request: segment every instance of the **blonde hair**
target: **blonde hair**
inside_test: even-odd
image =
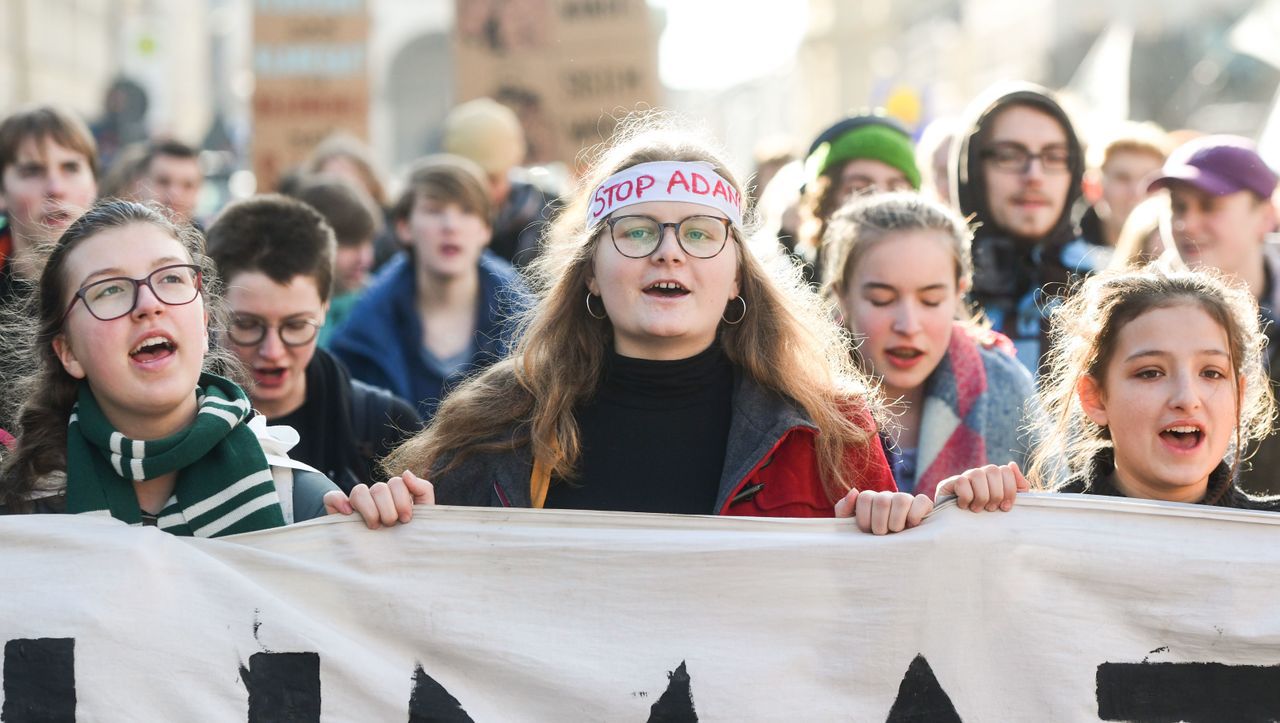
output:
[[[1165,193],[1158,193],[1143,200],[1133,209],[1123,225],[1117,239],[1113,254],[1107,267],[1111,269],[1124,269],[1136,266],[1142,266],[1156,260],[1161,255],[1149,256],[1145,244],[1152,233],[1159,233],[1163,240],[1163,245],[1167,249],[1172,247],[1171,216],[1169,195]]]
[[[1090,144],[1089,153],[1089,164],[1091,168],[1101,169],[1108,165],[1115,155],[1126,152],[1144,154],[1157,158],[1163,163],[1173,148],[1168,135],[1160,126],[1150,122],[1123,121],[1108,129],[1098,141]]]
[[[1051,346],[1037,399],[1042,412],[1036,419],[1033,439],[1038,439],[1027,476],[1040,487],[1059,487],[1071,478],[1092,476],[1096,455],[1113,447],[1108,432],[1088,419],[1077,397],[1078,382],[1088,374],[1105,388],[1105,369],[1113,354],[1122,327],[1148,311],[1183,304],[1195,304],[1217,322],[1226,333],[1234,386],[1242,378],[1245,386],[1237,412],[1236,438],[1229,453],[1235,473],[1247,446],[1270,433],[1276,405],[1262,363],[1266,338],[1260,329],[1257,303],[1248,289],[1213,272],[1164,270],[1154,267],[1104,272],[1085,280],[1080,289],[1052,312]]]
[[[831,217],[823,243],[830,251],[829,262],[824,270],[823,289],[826,294],[843,294],[854,269],[869,249],[891,234],[912,231],[938,231],[946,237],[956,265],[955,281],[958,289],[966,289],[972,280],[971,230],[962,218],[948,207],[916,192],[895,192],[858,198],[844,206]]]
[[[742,186],[704,135],[688,130],[677,118],[660,112],[628,116],[618,125],[613,142],[595,151],[595,160],[569,204],[544,236],[542,253],[529,270],[538,301],[521,316],[519,340],[511,356],[462,384],[444,400],[429,427],[389,455],[383,466],[389,470],[409,469],[429,475],[442,475],[470,456],[527,447],[561,479],[571,478],[581,453],[579,428],[573,411],[597,390],[612,335],[610,321],[591,318],[585,305],[588,275],[601,237],[600,226],[588,228],[585,221],[589,195],[607,176],[640,163],[663,160],[708,162],[741,193]],[[749,251],[744,230],[733,228],[739,261],[739,292],[750,308],[740,324],[721,326],[720,341],[729,360],[749,378],[798,404],[821,431],[816,440],[819,471],[834,497],[857,483],[847,466],[848,453],[867,451],[877,440],[858,418],[880,418],[881,403],[874,387],[851,363],[845,334],[831,319],[829,306],[808,290],[795,267],[780,255],[768,266]]]

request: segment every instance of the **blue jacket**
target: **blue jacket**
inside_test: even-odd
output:
[[[925,383],[918,433],[914,474],[911,479],[895,478],[900,490],[933,497],[937,484],[946,478],[983,465],[1016,462],[1026,470],[1026,444],[1021,435],[1030,403],[1034,403],[1035,387],[1031,375],[1015,356],[1012,342],[996,332],[978,329],[956,322],[947,352]]]
[[[355,379],[386,389],[415,405],[424,422],[429,421],[445,393],[464,378],[504,357],[512,346],[514,330],[510,317],[524,302],[527,293],[523,282],[511,265],[486,251],[479,260],[480,300],[478,305],[472,359],[459,370],[445,379],[427,360],[420,320],[416,308],[416,282],[414,265],[408,253],[401,253],[388,262],[373,280],[332,339],[330,351],[344,362]]]

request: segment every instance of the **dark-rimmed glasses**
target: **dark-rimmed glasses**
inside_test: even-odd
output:
[[[1038,153],[1032,153],[1024,146],[1018,143],[1000,142],[983,151],[982,156],[998,170],[1014,173],[1024,173],[1028,171],[1033,160],[1039,160],[1043,171],[1051,173],[1069,171],[1071,157],[1070,150],[1064,146],[1052,146],[1044,148]]]
[[[321,323],[310,317],[294,317],[286,318],[278,324],[270,324],[260,317],[249,314],[235,314],[226,333],[231,341],[240,346],[250,347],[260,345],[270,329],[274,329],[283,344],[289,347],[298,347],[306,345],[316,338]]]
[[[102,321],[110,321],[130,314],[137,306],[140,286],[146,285],[158,301],[170,306],[184,305],[193,301],[202,291],[202,274],[199,267],[191,264],[176,264],[157,268],[146,276],[139,278],[123,277],[110,277],[86,285],[77,290],[62,318],[63,323],[79,300],[93,317]]]
[[[690,256],[703,259],[713,258],[723,250],[729,237],[731,221],[726,218],[708,215],[693,215],[676,222],[661,222],[651,217],[642,215],[626,215],[608,218],[607,222],[613,244],[619,253],[629,258],[644,258],[652,254],[660,245],[667,227],[673,228],[678,244]]]

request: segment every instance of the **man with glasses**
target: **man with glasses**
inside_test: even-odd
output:
[[[1020,360],[1033,372],[1039,368],[1048,313],[1056,296],[1066,291],[1075,276],[1091,272],[1104,261],[1096,249],[1076,238],[1069,213],[1080,194],[1084,167],[1082,149],[1066,113],[1045,90],[1025,83],[992,87],[971,105],[952,160],[956,168],[954,196],[963,214],[978,223],[973,244],[974,275],[971,298],[980,305],[996,330],[1013,339]]]
[[[376,467],[377,460],[422,425],[413,407],[386,390],[355,381],[342,363],[317,346],[317,333],[324,322],[333,286],[335,246],[333,231],[318,212],[300,201],[269,194],[237,203],[226,208],[208,232],[208,250],[227,286],[226,298],[234,315],[222,341],[245,363],[252,377],[248,392],[255,409],[266,416],[271,424],[291,426],[301,438],[289,455],[322,471],[347,493],[358,483],[370,484],[382,478]]]

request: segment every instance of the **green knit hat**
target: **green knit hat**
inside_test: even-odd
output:
[[[811,183],[832,166],[854,159],[869,159],[879,161],[901,171],[914,189],[920,189],[921,175],[915,161],[914,147],[910,135],[899,125],[886,118],[875,116],[861,116],[843,121],[820,136],[805,163],[806,179]],[[847,123],[850,127],[842,133],[836,130]]]

